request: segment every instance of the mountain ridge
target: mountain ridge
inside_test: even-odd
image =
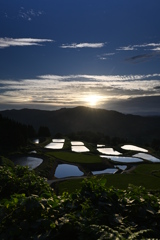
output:
[[[112,110],[108,110],[95,108],[83,107],[79,106],[74,108],[62,108],[58,110],[54,110],[50,111],[49,110],[29,109],[25,108],[20,110],[8,110],[0,111],[0,114],[5,117],[7,117],[21,123],[26,124],[32,125],[36,130],[41,126],[46,126],[49,128],[52,135],[59,133],[65,134],[73,132],[84,131],[100,132],[106,135],[110,136],[128,138],[135,139],[139,138],[142,139],[147,137],[151,139],[160,138],[160,116],[141,116],[130,114],[125,114]]]

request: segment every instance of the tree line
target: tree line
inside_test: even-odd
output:
[[[0,150],[3,151],[14,150],[21,146],[26,146],[28,142],[28,139],[32,139],[38,137],[46,137],[50,136],[50,132],[48,128],[44,126],[40,126],[38,131],[37,133],[33,127],[34,126],[22,124],[13,120],[3,117],[0,114]]]
[[[48,126],[40,126],[36,132],[35,128],[31,125],[28,125],[20,123],[14,120],[12,120],[6,117],[2,117],[0,114],[0,151],[5,150],[16,149],[20,146],[26,146],[28,142],[28,139],[40,138],[49,137],[51,136],[50,130]],[[102,144],[106,144],[111,146],[115,146],[119,144],[126,144],[128,143],[137,144],[137,141],[132,139],[128,136],[127,138],[121,137],[112,136],[112,137],[101,132],[85,131],[80,131],[76,132],[72,132],[64,135],[64,134],[58,132],[53,136],[57,138],[67,137],[72,140],[84,141],[96,144],[98,143]],[[159,152],[160,150],[160,139],[156,138],[152,139],[149,142],[147,137],[146,142],[145,140],[140,144],[145,146],[152,147],[155,151]]]

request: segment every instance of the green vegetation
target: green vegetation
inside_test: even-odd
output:
[[[45,180],[44,178],[37,176],[34,172],[29,170],[28,167],[24,167],[18,166],[12,168],[5,166],[0,166],[0,187],[1,185],[0,192],[0,199],[8,198],[13,194],[17,193],[20,194],[22,193],[29,197],[32,193],[39,195],[44,195],[42,194],[48,192],[48,194],[52,192],[51,188],[49,186]]]
[[[42,178],[36,176],[33,171],[29,171],[27,168],[17,167],[13,169],[11,168],[1,167],[0,180],[1,187],[0,191],[1,195],[0,204],[0,237],[2,240],[9,239],[24,239],[69,239],[86,240],[91,239],[95,240],[100,239],[135,239],[158,238],[160,235],[160,196],[158,192],[156,196],[146,190],[142,187],[136,187],[131,185],[125,190],[116,189],[112,187],[106,188],[106,180],[103,178],[99,179],[95,178],[84,180],[81,185],[81,188],[71,194],[64,193],[58,197]],[[7,187],[10,189],[6,192]]]
[[[103,175],[103,178],[106,179],[106,186],[109,187],[113,186],[114,187],[120,189],[127,189],[130,183],[136,186],[142,186],[146,188],[147,190],[151,190],[160,191],[160,164],[155,163],[157,164],[142,164],[136,167],[136,169],[127,174],[106,174]],[[61,194],[65,191],[69,191],[71,193],[78,189],[80,189],[80,185],[82,181],[82,179],[75,179],[73,180],[69,180],[57,183],[57,187],[59,191],[60,195]],[[96,176],[95,180],[101,178],[101,176]]]
[[[58,183],[54,183],[55,192],[48,184],[45,179],[39,176],[48,175],[53,167],[56,159],[69,163],[88,164],[101,164],[102,160],[99,156],[91,153],[73,153],[66,150],[54,151],[43,150],[43,142],[37,145],[38,154],[43,156],[44,162],[34,171],[29,171],[28,167],[13,166],[13,163],[5,157],[0,157],[0,220],[0,237],[2,240],[9,239],[26,239],[75,239],[79,240],[98,239],[132,239],[159,238],[160,232],[160,164],[141,164],[128,174],[118,174],[101,176],[62,181]],[[66,149],[70,147],[68,139]]]
[[[48,152],[47,155],[49,156],[53,156],[61,160],[62,160],[72,163],[91,163],[89,164],[96,163],[101,163],[102,161],[100,157],[98,156],[93,155],[89,154],[78,153],[66,152],[58,151],[60,152]]]
[[[44,136],[46,137],[50,137],[51,136],[50,131],[48,128],[49,127],[44,126],[40,126],[38,130],[38,137],[44,137]]]
[[[13,151],[17,150],[18,148],[26,146],[28,142],[28,139],[31,138],[35,137],[35,132],[32,126],[28,125],[24,125],[9,119],[5,118],[0,115],[0,149],[1,153],[7,152],[7,153],[12,150]]]
[[[160,171],[160,165],[159,163],[153,164],[154,163],[149,163],[147,164],[142,164],[136,167],[137,168],[133,171],[136,173],[140,173],[146,175],[152,175],[154,171]]]
[[[63,148],[64,150],[69,151],[71,150],[71,144],[70,139],[66,138],[65,139],[65,140]]]
[[[50,158],[45,155],[41,154],[41,156],[39,157],[43,158],[43,162],[35,169],[34,170],[39,176],[44,177],[49,179],[51,176],[50,177],[51,173],[52,169],[53,169],[54,165],[55,162],[53,157],[51,158]]]
[[[99,166],[107,160],[102,160],[98,155],[96,149],[96,143],[105,143],[107,146],[112,145],[117,151],[124,140],[117,137],[108,137],[101,133],[95,133],[82,131],[77,134],[71,134],[71,140],[85,140],[85,146],[90,149],[90,153],[76,153],[70,152],[71,148],[70,139],[65,136],[65,144],[63,149],[59,151],[44,149],[44,146],[51,141],[50,133],[48,128],[43,126],[39,128],[40,144],[35,144],[30,140],[36,136],[34,129],[30,126],[23,125],[4,118],[0,116],[0,148],[2,156],[0,156],[0,239],[4,240],[9,239],[29,239],[75,239],[79,240],[98,239],[135,239],[158,238],[160,235],[160,164],[156,163],[139,164],[136,168],[129,172],[122,174],[107,175],[92,177],[80,178],[53,183],[54,187],[51,188],[44,177],[53,177],[53,173],[59,161],[85,166]],[[26,167],[14,166],[13,162],[8,159],[7,156],[17,156],[27,154],[32,150],[36,150],[36,156],[44,159],[43,163],[32,172]],[[159,155],[160,151],[158,138],[153,140],[148,146],[153,155]],[[124,151],[125,155],[132,156],[132,151]],[[110,167],[112,163],[108,162]]]
[[[14,167],[14,163],[10,160],[9,159],[2,156],[0,156],[0,166],[5,166],[13,168]]]
[[[53,111],[47,111],[31,109],[24,109],[17,111],[16,110],[4,111],[1,112],[2,115],[22,122],[26,124],[30,123],[38,132],[39,126],[47,126],[49,129],[52,136],[56,135],[61,137],[63,135],[68,135],[69,138],[73,140],[82,140],[87,142],[98,143],[103,143],[108,144],[112,146],[116,145],[120,143],[126,143],[130,142],[143,145],[147,144],[153,147],[156,146],[156,150],[160,151],[159,143],[160,141],[160,116],[154,116],[144,117],[135,115],[125,114],[120,113],[113,111],[109,111],[102,109],[91,108],[85,107],[76,107],[74,108],[65,108]]]

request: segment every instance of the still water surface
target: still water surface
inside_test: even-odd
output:
[[[76,146],[71,146],[72,151],[76,152],[80,152],[78,153],[83,152],[89,152],[89,149],[87,147],[83,146],[78,146],[74,145]]]
[[[134,163],[143,162],[143,160],[135,157],[127,157],[115,156],[101,155],[100,156],[100,157],[105,158],[111,159],[112,161],[124,163]]]
[[[127,165],[117,165],[113,166],[121,170],[126,170],[127,169]]]
[[[85,144],[83,142],[77,141],[71,141],[71,145],[74,146],[78,145],[79,146],[83,146]]]
[[[79,176],[83,176],[83,172],[79,170],[80,169],[76,166],[68,164],[59,164],[56,169],[55,173],[55,177],[60,178],[70,177]]]
[[[62,142],[53,142],[49,143],[49,144],[45,146],[45,148],[52,149],[62,149],[64,145],[64,143]]]
[[[121,153],[117,151],[116,151],[112,148],[97,148],[98,151],[103,154],[114,155],[121,155]]]
[[[116,168],[107,168],[107,169],[100,171],[93,171],[92,173],[93,175],[104,174],[114,174],[119,170]]]
[[[14,161],[15,165],[28,166],[30,170],[34,169],[40,165],[43,161],[43,159],[32,157],[22,157],[20,158],[19,158]]]
[[[84,173],[82,171],[81,172],[77,166],[69,164],[59,164],[56,169],[54,176],[57,178],[74,177],[79,177],[84,175]],[[102,170],[96,171],[92,171],[93,176],[94,175],[103,174],[114,174],[119,170],[116,167],[114,168],[107,168]]]
[[[149,151],[143,148],[132,145],[125,145],[121,147],[122,149],[126,150],[130,150],[143,152],[147,152]]]
[[[160,164],[160,159],[157,158],[149,154],[143,153],[139,153],[132,156],[134,157],[138,157],[143,159],[146,160],[153,162],[159,162]]]
[[[52,142],[60,143],[64,143],[65,141],[65,139],[52,139]]]

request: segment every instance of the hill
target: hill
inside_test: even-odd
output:
[[[53,135],[57,133],[67,134],[72,132],[85,131],[98,132],[108,136],[125,138],[133,140],[139,142],[147,139],[151,140],[160,138],[160,116],[149,116],[147,117],[128,114],[123,114],[115,111],[111,111],[102,109],[91,108],[85,107],[76,107],[74,108],[63,108],[59,110],[51,111],[38,110],[30,109],[14,110],[10,110],[0,111],[1,115],[17,121],[24,124],[31,125],[37,130],[41,126],[47,126],[50,130],[51,134]]]
[[[0,114],[0,149],[1,155],[3,151],[7,151],[7,152],[12,149],[16,150],[17,148],[21,146],[25,146],[27,143],[28,138],[32,138],[35,137],[35,132],[32,126],[28,125],[25,125],[21,123],[19,123],[13,120],[3,117]]]

